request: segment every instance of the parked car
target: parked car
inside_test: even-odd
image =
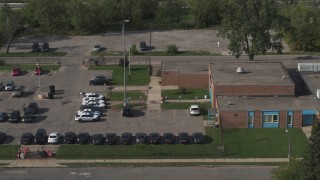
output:
[[[76,142],[77,138],[76,134],[73,132],[66,132],[64,136],[64,143],[69,144],[74,144]]]
[[[110,81],[111,79],[111,77],[109,76],[103,75],[99,74],[101,75],[96,75],[91,78],[91,80],[94,79],[105,79]]]
[[[97,115],[91,112],[85,112],[81,114],[77,114],[75,117],[75,121],[78,121],[79,123],[83,122],[88,121],[94,122],[100,120],[100,116]]]
[[[87,108],[89,109],[78,110],[77,113],[76,117],[77,115],[80,116],[80,114],[88,113],[92,113],[100,117],[102,114],[102,112],[97,110],[91,109]]]
[[[97,110],[95,111],[100,111],[102,114],[103,109],[105,109],[105,107],[99,107],[91,105],[81,105],[80,108],[80,110],[88,109]]]
[[[101,104],[105,104],[105,100],[100,100],[96,98],[83,98],[82,101],[83,106],[84,105],[89,102],[91,101],[100,103]]]
[[[144,133],[136,133],[135,136],[137,145],[138,144],[146,144],[147,138],[146,134]]]
[[[16,86],[13,91],[12,94],[13,97],[21,97],[22,96],[24,92],[22,87],[20,86]]]
[[[43,70],[42,67],[36,66],[34,70],[34,74],[37,75],[42,75],[43,74]]]
[[[9,118],[7,113],[5,112],[0,112],[0,122],[3,122],[8,120],[8,118]]]
[[[130,145],[132,142],[132,134],[128,132],[124,132],[126,133],[122,133],[121,138],[121,143],[125,145]]]
[[[0,91],[2,91],[5,87],[3,83],[1,81],[0,83]]]
[[[204,137],[203,133],[199,132],[195,132],[195,134],[194,132],[192,136],[193,138],[193,142],[196,144],[201,144],[205,143],[204,138]]]
[[[148,47],[145,41],[141,41],[140,44],[139,48],[140,46],[140,51],[147,51],[148,49]]]
[[[33,140],[33,138],[34,138],[32,133],[28,132],[27,133],[23,133],[23,134],[20,139],[20,144],[24,145],[28,145],[32,144]]]
[[[163,139],[164,143],[169,144],[174,144],[175,142],[175,135],[173,133],[167,132],[163,134]]]
[[[88,93],[86,93],[82,92],[81,94],[86,98],[95,98],[105,100],[105,96],[101,95],[97,93],[92,92]]]
[[[44,52],[48,52],[49,50],[49,44],[45,42],[44,44],[43,42],[42,48],[43,53]]]
[[[35,135],[35,142],[38,144],[46,144],[47,140],[48,137],[45,129],[38,129]]]
[[[34,115],[34,111],[31,109],[25,109],[27,110],[23,113],[22,118],[22,122],[31,123],[33,121]]]
[[[116,133],[106,133],[106,143],[110,145],[116,144],[116,140],[117,136]]]
[[[0,132],[0,143],[3,143],[6,137],[6,133],[2,132]]]
[[[80,144],[86,144],[87,143],[89,138],[89,134],[87,133],[79,133],[77,136],[77,142]]]
[[[158,133],[150,133],[149,136],[149,142],[152,144],[159,144],[160,142],[160,134]]]
[[[48,144],[58,144],[60,142],[61,134],[58,132],[53,132],[49,134],[48,140]]]
[[[98,134],[94,134],[93,137],[93,144],[96,145],[101,145],[103,142],[104,138],[103,134],[97,133]]]
[[[14,90],[15,86],[14,82],[12,81],[8,81],[8,82],[5,87],[5,91],[10,91]]]
[[[125,117],[132,117],[133,115],[133,111],[131,107],[132,106],[127,106],[129,105],[125,106],[124,106],[122,110],[122,116]]]
[[[93,49],[94,52],[100,51],[101,49],[100,45],[95,45]]]
[[[35,102],[30,102],[27,107],[24,107],[25,111],[27,111],[28,110],[33,112],[34,114],[37,113],[38,109],[39,109],[37,103]]]
[[[12,71],[11,75],[14,76],[20,76],[21,75],[21,71],[19,67],[14,67],[12,70]]]
[[[40,48],[39,43],[33,43],[32,46],[32,52],[36,52],[40,51]]]
[[[190,115],[200,115],[200,109],[198,105],[192,105],[189,107],[189,111]]]
[[[82,103],[82,105],[86,105],[95,107],[100,108],[105,108],[106,107],[105,103],[101,103],[94,101],[88,101],[90,102],[86,102]]]
[[[89,80],[89,85],[108,85],[110,82],[110,80],[101,78],[97,78]]]
[[[179,138],[179,142],[183,144],[189,144],[190,138],[189,134],[185,132],[181,132],[178,134]]]
[[[9,120],[9,122],[16,123],[20,121],[21,117],[20,111],[18,110],[13,110],[10,115]]]

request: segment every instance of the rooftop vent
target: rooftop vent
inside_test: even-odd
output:
[[[236,71],[239,75],[240,74],[245,73],[245,71],[243,67],[238,67]]]

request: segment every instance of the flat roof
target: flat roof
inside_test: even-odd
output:
[[[161,61],[161,70],[164,71],[179,71],[179,73],[185,73],[204,74],[208,74],[208,69],[209,62],[207,61],[201,61],[194,59],[196,60],[190,61],[178,61],[180,60],[174,61]]]
[[[300,72],[301,75],[303,79],[307,85],[309,89],[312,93],[313,94],[316,96],[317,89],[320,89],[320,72]]]
[[[280,62],[238,62],[231,61],[227,62],[214,62],[210,63],[212,71],[212,77],[215,85],[275,85],[284,84],[282,85],[294,84],[288,74],[284,68],[283,64]],[[236,72],[238,67],[242,67],[245,72],[240,74]]]
[[[221,111],[225,111],[248,110],[314,110],[319,109],[320,105],[320,101],[315,99],[315,96],[299,97],[239,97],[231,96],[233,97],[222,96],[218,96],[217,98],[219,110]]]

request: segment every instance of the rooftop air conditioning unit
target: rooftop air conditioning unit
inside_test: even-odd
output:
[[[242,67],[238,67],[236,71],[236,72],[240,74],[245,72],[244,68]]]
[[[320,100],[320,89],[317,89],[317,91],[316,95],[318,100]]]

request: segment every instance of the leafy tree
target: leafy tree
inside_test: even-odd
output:
[[[267,50],[271,48],[274,44],[272,42],[277,42],[275,48],[280,48],[276,51],[281,51],[281,41],[280,37],[278,33],[278,27],[273,27],[274,22],[279,19],[277,6],[277,2],[274,0],[245,0],[240,2],[237,0],[223,0],[225,1],[220,1],[222,21],[221,27],[219,30],[219,36],[222,36],[224,38],[228,38],[230,42],[229,47],[233,55],[235,55],[238,59],[243,52],[248,55],[250,60],[253,60],[255,55],[259,53],[265,54]],[[271,28],[274,32],[272,36],[270,32]]]
[[[296,5],[284,7],[281,11],[282,14],[290,20],[289,24],[286,29],[285,33],[285,37],[289,45],[292,50],[305,51],[320,51],[320,13],[319,8],[315,7],[311,7],[301,4]]]
[[[4,3],[3,7],[1,8],[0,17],[1,34],[3,39],[5,39],[5,43],[7,43],[6,53],[8,54],[11,43],[17,32],[21,27],[21,16],[18,11],[14,11],[6,4],[8,3]]]
[[[281,165],[277,168],[276,168],[272,171],[273,177],[273,179],[286,180],[300,180],[301,178],[300,179],[301,169],[300,171],[301,165],[301,161],[297,159],[291,159],[289,163]]]
[[[167,25],[167,27],[180,25],[181,22],[187,14],[186,3],[186,1],[184,0],[164,0],[159,4],[157,13],[156,20],[158,23],[163,23]]]
[[[196,27],[206,27],[210,25],[219,24],[221,20],[221,18],[219,14],[219,9],[218,0],[189,0],[188,3],[189,1],[188,7],[190,7],[190,15],[195,17],[194,22]]]

